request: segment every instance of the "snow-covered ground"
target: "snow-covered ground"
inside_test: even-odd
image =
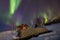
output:
[[[60,28],[60,25],[59,27],[60,24],[54,24],[55,25],[46,26],[46,28],[50,29],[48,30],[53,30],[53,32],[40,35],[38,37],[34,37],[28,40],[60,40],[60,30],[59,32]],[[4,32],[0,32],[0,40],[13,40],[13,36],[16,36],[17,33],[14,31],[6,31]]]
[[[53,38],[57,38],[59,36],[55,34],[57,33],[55,32],[50,32],[52,33],[48,33],[40,35],[37,37],[35,37],[28,40],[43,40],[46,39],[44,40],[48,39],[52,38],[51,39]],[[1,32],[0,35],[0,40],[13,40],[13,36],[16,36],[16,32],[14,31],[15,32],[11,31],[7,31],[5,32]]]

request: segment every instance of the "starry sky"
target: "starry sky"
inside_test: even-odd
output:
[[[24,23],[29,24],[27,25],[32,25],[34,23],[32,23],[34,18],[41,16],[41,15],[44,16],[43,14],[46,14],[48,16],[49,20],[50,20],[55,17],[60,15],[60,0],[13,0],[11,3],[11,0],[0,0],[0,24],[11,25],[12,25],[12,24],[16,26],[21,24]],[[14,3],[15,3],[15,4],[14,5]]]

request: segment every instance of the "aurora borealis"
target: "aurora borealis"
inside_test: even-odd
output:
[[[15,11],[15,9],[16,11],[18,7],[21,1],[22,0],[10,0],[10,15],[13,15]]]
[[[60,1],[58,0],[1,0],[1,1],[0,5],[1,3],[0,8],[0,23],[2,23],[8,25],[12,23],[10,22],[13,21],[12,25],[13,24],[17,26],[23,23],[25,23],[29,25],[29,26],[32,25],[33,25],[33,21],[35,17],[36,18],[40,16],[46,17],[45,18],[45,23],[49,20],[47,19],[51,20],[52,18],[58,16],[56,15],[60,15],[60,2],[59,4]],[[7,24],[7,23],[8,23],[9,24]]]
[[[30,27],[34,27],[34,22],[35,18],[40,17],[41,16],[45,18],[45,23],[53,19],[55,18],[53,17],[57,18],[55,17],[60,16],[60,0],[0,0],[0,40],[3,40],[1,39],[6,40],[10,40],[8,39],[12,40],[11,39],[15,34],[16,36],[15,32],[13,35],[13,31],[16,30],[16,27],[21,24],[25,23]],[[32,40],[48,40],[46,39],[50,40],[48,39],[53,40],[60,40],[60,23],[56,23],[58,24],[47,25],[43,27],[45,27],[49,30],[51,30],[55,32],[56,30],[57,32],[57,33],[53,35],[47,36],[48,35],[41,37],[40,38],[40,34],[37,38],[36,36],[35,39],[33,37]],[[9,30],[13,30],[10,34],[10,32],[7,33],[6,31],[11,31]],[[6,33],[3,32],[4,30],[5,32]],[[42,35],[44,35],[43,33]],[[2,33],[1,34],[1,32],[2,32]],[[4,34],[4,35],[3,36],[3,34]],[[57,34],[59,35],[56,35]],[[58,38],[58,36],[59,36],[59,37]],[[57,38],[56,39],[56,37],[57,37]]]
[[[10,3],[9,12],[8,19],[10,19],[6,22],[9,24],[9,22],[13,16],[14,14],[21,2],[21,0],[10,0],[9,5]]]

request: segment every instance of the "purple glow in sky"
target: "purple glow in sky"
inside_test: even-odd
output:
[[[19,23],[20,21],[22,25],[22,23],[28,23],[26,24],[31,25],[31,21],[32,19],[37,17],[41,15],[39,14],[43,14],[44,11],[49,17],[49,19],[50,19],[57,16],[58,15],[60,15],[60,0],[22,0],[21,4],[19,6],[15,12],[13,16],[10,20],[14,20],[14,22],[18,22],[17,21],[17,19]],[[9,0],[1,0],[1,1],[0,5],[1,3],[0,8],[1,11],[0,14],[1,12],[0,17],[1,21],[0,22],[5,24],[8,19],[7,17],[9,16],[7,16],[9,12]],[[35,15],[35,16],[34,17],[34,15]],[[16,19],[16,20],[15,21],[15,19]],[[15,23],[15,24],[16,24],[17,23]]]

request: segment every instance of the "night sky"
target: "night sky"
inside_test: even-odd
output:
[[[16,10],[15,8],[14,14],[10,17],[12,18],[9,17],[10,13],[10,9],[9,11],[10,7],[10,1],[8,0],[0,0],[0,24],[8,25],[12,24],[11,23],[17,26],[18,25],[22,24],[23,23],[27,23],[25,24],[31,25],[33,21],[33,19],[39,16],[42,16],[40,15],[45,13],[48,17],[49,19],[50,20],[55,17],[59,15],[60,15],[60,0],[22,0],[17,8]],[[8,21],[8,24],[7,23]]]

